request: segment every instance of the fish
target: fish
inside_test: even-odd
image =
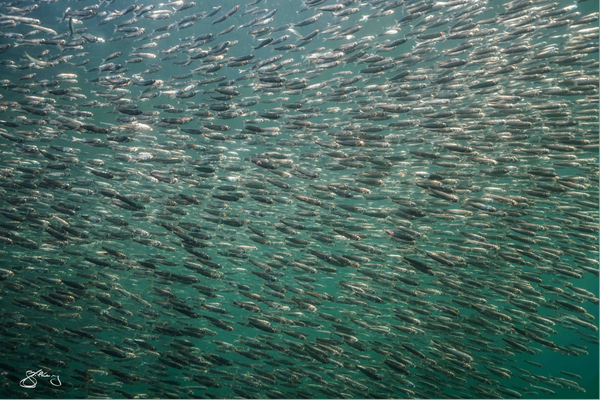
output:
[[[212,4],[185,0],[119,6],[112,0],[84,0],[65,8],[54,2],[5,3],[2,10],[0,102],[0,293],[4,360],[0,361],[3,398],[41,397],[266,398],[567,398],[592,392],[598,358],[598,2],[483,1],[317,0]],[[35,390],[21,387],[33,366],[41,370]]]

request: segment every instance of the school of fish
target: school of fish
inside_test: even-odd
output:
[[[0,4],[0,314],[0,398],[562,398],[586,393],[585,377],[570,370],[569,364],[598,362],[598,85],[598,4],[560,0],[278,0],[230,1],[19,0]],[[59,387],[38,376],[36,389],[20,387],[27,369],[61,377]],[[555,353],[556,365],[542,365],[539,356]]]

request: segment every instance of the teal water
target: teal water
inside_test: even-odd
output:
[[[332,40],[334,33],[322,34],[296,51],[279,52],[269,47],[253,49],[259,42],[239,26],[255,18],[244,5],[223,23],[211,23],[238,3],[227,0],[215,16],[196,20],[193,27],[168,31],[171,35],[145,51],[159,57],[125,65],[132,48],[151,41],[114,41],[113,22],[98,26],[101,16],[73,25],[107,41],[76,49],[47,45],[10,47],[1,58],[22,65],[48,47],[49,55],[90,53],[50,68],[31,70],[2,66],[2,102],[24,101],[27,94],[15,92],[11,82],[56,102],[50,116],[39,117],[6,102],[0,120],[17,122],[17,128],[2,123],[3,133],[56,155],[70,156],[48,146],[75,147],[79,161],[62,170],[49,169],[54,161],[36,152],[23,152],[7,135],[0,138],[3,239],[0,268],[12,271],[0,280],[2,320],[1,398],[268,398],[515,398],[598,398],[598,207],[597,51],[576,52],[598,45],[597,20],[578,28],[572,26],[544,27],[569,12],[569,22],[599,12],[596,1],[579,2],[574,9],[548,16],[531,10],[518,21],[481,22],[506,12],[506,2],[491,1],[477,14],[478,1],[427,12],[389,36],[378,36],[406,16],[412,1],[394,9],[394,14],[367,19],[382,2],[348,4],[361,10],[340,21],[327,11],[315,24],[292,28],[301,36],[339,24],[342,29],[360,23],[361,31]],[[120,93],[120,88],[95,86],[91,80],[108,74],[83,70],[95,67],[116,50],[124,54],[114,60],[129,68],[122,77],[134,79],[153,64],[162,66],[158,73],[142,76],[165,81],[154,100],[139,100],[144,88],[128,84],[125,99],[143,111],[161,111],[158,117],[195,116],[194,120],[179,127],[160,126],[158,119],[148,122],[152,129],[132,133],[133,142],[113,143],[104,135],[62,126],[58,117],[65,116],[98,126],[118,128],[118,105],[96,95]],[[276,72],[289,83],[297,77],[322,86],[299,93],[266,92],[254,65],[226,66],[227,58],[251,54],[262,60],[280,53],[288,63]],[[183,49],[176,50],[177,59],[160,61],[164,50],[189,42],[202,33],[217,33],[235,23],[236,29],[201,46],[204,51],[225,40],[237,41],[222,58],[181,67],[174,63],[188,58]],[[374,64],[349,62],[314,72],[314,68],[338,57],[326,52],[351,42],[370,44],[364,54],[396,58],[394,68],[375,74],[360,71]],[[15,6],[40,5],[28,15],[60,33],[69,32],[68,22],[58,22],[68,6],[75,11],[95,1],[44,3],[24,2]],[[234,80],[240,95],[228,100],[213,100],[218,83],[194,87],[198,93],[190,99],[170,98],[166,92],[181,81],[193,84],[212,76]],[[195,248],[221,265],[214,280],[188,267],[203,261],[184,249],[198,244],[175,234],[160,222],[177,224],[186,234],[202,233],[211,236]],[[310,18],[317,10],[300,11],[301,1],[260,2],[256,7],[278,10],[269,26],[276,27]],[[217,102],[237,103],[256,100],[243,116],[230,119],[197,115]],[[58,85],[86,98],[58,97],[31,83],[63,73],[76,73],[78,78]],[[468,40],[447,38],[460,21],[498,30],[472,39],[472,47],[450,52]],[[146,33],[217,5],[199,0],[195,6],[158,22],[142,17],[133,26],[145,27]],[[416,38],[416,25],[430,15],[450,20],[426,33],[444,31],[446,39],[429,42]],[[359,118],[380,102],[412,108],[385,120]],[[40,377],[36,389],[18,385],[29,369],[59,375],[62,385],[56,388]],[[330,128],[290,124],[299,112],[282,106],[306,99],[312,124],[328,123]],[[289,286],[283,298],[275,297],[259,274],[267,261],[278,283]],[[334,99],[342,70],[362,77],[350,95]],[[345,184],[371,190],[346,198],[313,185]],[[329,149],[314,142],[344,143],[339,131],[351,131],[365,146]],[[54,179],[94,191],[87,197],[72,190],[44,187],[45,179],[60,171]],[[212,62],[225,64],[216,73],[171,80]],[[434,197],[425,184],[435,182],[458,197],[458,203]],[[439,145],[452,142],[473,149],[481,157],[502,160],[491,166],[471,154]],[[189,327],[211,329],[202,335],[172,336],[163,326],[185,331]],[[380,173],[385,186],[371,186],[358,180],[364,172]],[[261,112],[283,107],[281,119],[249,122]],[[280,177],[255,164],[258,158],[295,175]],[[269,333],[248,324],[251,318],[268,319],[277,333]],[[144,209],[128,210],[106,189],[113,189]],[[277,136],[249,133],[247,125],[280,128]],[[393,51],[378,52],[384,39],[408,38]],[[153,153],[151,162],[126,162],[123,154]],[[526,68],[548,65],[553,69],[523,81]],[[245,195],[236,202],[212,197],[230,192],[228,186]],[[204,124],[225,124],[232,128],[217,138]],[[233,301],[253,301],[262,311],[256,313],[234,306]],[[439,65],[453,57],[469,63],[449,71]],[[498,79],[493,92],[472,86],[485,79]],[[296,33],[284,30],[260,37],[292,36],[285,43],[298,43]],[[514,327],[554,343],[553,349],[517,332]],[[575,147],[568,151],[534,152],[561,143]],[[96,12],[125,9],[129,4],[118,0]],[[146,176],[175,176],[178,183],[152,182]],[[221,319],[234,330],[221,329],[199,314]],[[269,244],[259,243],[248,225],[264,231]],[[178,115],[154,107],[163,103],[185,109]],[[380,125],[383,138],[370,141],[368,128]],[[89,166],[113,173],[112,180],[91,174]],[[597,328],[585,330],[567,319],[578,317]],[[388,367],[389,360],[403,363],[410,376]],[[455,74],[454,87],[438,82],[448,71]],[[102,148],[71,141],[99,137]],[[2,31],[26,33],[35,28],[22,24]],[[259,201],[252,197],[289,198],[291,203]],[[515,71],[483,75],[513,62]],[[65,222],[88,235],[82,238],[61,227]],[[557,300],[583,308],[586,314],[560,307]],[[515,305],[515,300],[536,302],[535,311]],[[575,167],[550,156],[574,155]],[[283,220],[304,225],[285,234]],[[314,251],[351,258],[321,260]],[[202,305],[216,303],[228,313],[214,313]],[[232,365],[219,365],[208,353],[224,356]],[[388,80],[406,69],[413,80]],[[522,54],[502,51],[512,46],[530,46]],[[76,109],[94,112],[92,117],[66,115]],[[178,303],[158,294],[155,288],[171,291]],[[306,196],[323,202],[319,207],[292,196]],[[316,275],[294,266],[293,261],[316,268]],[[446,264],[431,259],[425,251],[443,254]],[[497,211],[480,211],[473,203],[491,204]],[[371,246],[379,252],[362,252],[350,243]],[[76,107],[96,98],[104,107]],[[553,115],[545,106],[559,103],[562,114]],[[554,56],[536,58],[543,49],[557,49]],[[373,369],[381,380],[360,371],[357,365]],[[194,196],[201,204],[184,204],[182,195]],[[271,184],[266,178],[287,182],[290,190]],[[523,35],[509,34],[529,24],[534,28]],[[70,216],[55,206],[80,207]],[[426,273],[404,258],[427,263]],[[160,241],[161,248],[140,243],[144,238]],[[490,59],[476,54],[497,45]],[[442,120],[452,130],[424,125]],[[123,252],[126,257],[108,255],[102,247]],[[171,274],[197,277],[193,285]],[[48,122],[43,126],[31,125],[21,117]],[[574,54],[582,58],[572,62],[555,62]],[[187,315],[175,309],[173,303],[190,307]],[[469,107],[483,110],[471,117],[463,112]],[[263,296],[253,300],[240,294],[240,290]],[[575,389],[554,377],[578,381]],[[62,284],[52,279],[79,283],[83,289]],[[550,3],[536,2],[524,6],[524,11]],[[517,341],[529,351],[507,344],[503,339]],[[400,127],[392,123],[410,119],[420,120]],[[434,153],[440,158],[419,157],[418,151]],[[426,82],[420,90],[399,86]],[[541,168],[553,168],[556,176],[544,176]],[[324,361],[309,345],[320,349],[329,357]],[[334,240],[332,245],[317,239],[319,233]],[[573,83],[576,78],[595,80],[595,84]],[[449,118],[435,118],[440,111],[453,111]],[[561,0],[552,10],[575,5]],[[186,128],[202,129],[202,135],[185,133]],[[316,180],[297,170],[319,172]],[[531,188],[549,192],[549,196],[531,194]],[[74,65],[83,58],[91,60],[84,68]],[[493,289],[514,290],[512,298]],[[486,237],[468,241],[462,233]],[[497,167],[511,170],[496,174],[487,171]],[[243,220],[243,226],[231,226],[231,219]],[[204,146],[204,151],[192,151],[190,144]],[[573,145],[558,136],[570,133]],[[342,150],[348,157],[324,153]],[[460,315],[441,311],[453,306]],[[33,80],[18,78],[35,71]],[[19,43],[4,36],[0,43]],[[317,300],[316,311],[305,304]],[[335,323],[319,314],[340,318]],[[58,329],[49,333],[38,324]],[[385,231],[397,231],[395,241]],[[362,207],[351,212],[342,206]],[[113,215],[129,224],[122,227]],[[559,371],[580,375],[579,380]],[[165,158],[180,158],[170,165]]]

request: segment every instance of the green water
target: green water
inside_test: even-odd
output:
[[[445,54],[465,40],[433,41],[434,49],[412,64],[405,60],[392,74],[406,68],[428,75],[421,100],[408,101],[360,91],[343,100],[320,102],[313,90],[297,95],[259,92],[257,77],[235,83],[244,97],[259,101],[247,110],[261,112],[306,98],[322,110],[339,106],[342,111],[311,118],[313,123],[328,122],[332,128],[322,131],[290,129],[287,118],[255,124],[263,127],[281,127],[280,135],[211,140],[208,136],[190,135],[189,139],[172,139],[164,127],[132,134],[136,141],[118,144],[157,154],[162,148],[185,161],[179,164],[121,162],[113,156],[121,152],[115,147],[96,148],[70,139],[107,136],[59,128],[57,132],[30,137],[18,132],[34,131],[35,126],[3,127],[8,134],[27,137],[27,143],[46,149],[48,145],[77,147],[79,163],[69,164],[67,176],[56,178],[79,188],[80,179],[94,179],[92,196],[81,196],[65,190],[38,187],[38,195],[15,183],[42,180],[38,176],[28,177],[17,166],[45,169],[50,159],[18,151],[13,141],[0,137],[1,168],[12,170],[15,176],[2,178],[3,211],[12,214],[52,213],[91,235],[80,241],[71,235],[65,248],[29,219],[15,232],[39,244],[37,251],[16,245],[1,245],[1,268],[14,271],[14,276],[0,282],[3,337],[0,398],[123,398],[131,395],[143,398],[215,398],[253,397],[257,398],[486,397],[486,393],[509,399],[511,395],[497,391],[498,386],[519,392],[525,398],[599,398],[597,331],[581,329],[591,341],[565,322],[562,314],[581,316],[568,310],[543,307],[562,299],[584,308],[597,328],[598,306],[591,301],[576,302],[531,283],[543,298],[520,296],[541,304],[536,315],[559,320],[546,339],[562,347],[580,345],[589,347],[578,356],[561,354],[531,340],[523,342],[537,354],[518,353],[501,338],[524,338],[509,330],[512,324],[485,317],[474,308],[454,303],[470,293],[509,316],[516,307],[490,288],[524,280],[517,274],[536,275],[547,285],[572,293],[566,282],[598,295],[598,276],[577,267],[598,265],[567,254],[569,248],[584,252],[589,259],[598,260],[596,230],[593,241],[565,235],[576,231],[547,217],[566,218],[576,225],[588,222],[564,214],[560,209],[584,198],[570,193],[553,193],[547,200],[522,193],[540,183],[539,177],[525,173],[533,167],[553,167],[558,177],[586,176],[585,200],[598,203],[597,149],[577,148],[582,167],[556,166],[551,158],[515,152],[520,147],[540,148],[542,135],[569,128],[547,128],[545,117],[529,106],[523,114],[500,113],[488,105],[494,94],[485,95],[463,88],[455,89],[464,95],[445,104],[433,104],[434,112],[482,106],[488,120],[532,117],[529,138],[518,142],[498,139],[491,150],[479,149],[480,156],[518,155],[517,172],[508,176],[486,175],[480,171],[492,167],[473,163],[471,155],[453,153],[433,144],[450,140],[466,146],[509,127],[493,123],[470,139],[454,139],[452,134],[412,125],[405,127],[386,126],[390,122],[416,118],[429,122],[428,111],[399,114],[389,121],[352,119],[359,102],[387,102],[418,107],[440,94],[431,78],[441,73],[438,64],[451,57]],[[378,37],[404,16],[401,6],[388,16],[360,21],[375,10],[365,5],[340,26],[363,25],[353,38],[325,41],[322,34],[300,51],[279,53],[267,48],[252,50],[258,43],[241,27],[201,47],[206,50],[224,40],[239,41],[225,56],[234,57],[252,53],[260,60],[278,54],[301,64],[288,81],[310,71],[309,56],[372,35],[368,43],[408,36],[410,41],[383,55],[391,58],[420,48],[406,24],[397,36]],[[376,160],[405,155],[407,160],[384,170],[366,162],[366,168],[340,168],[339,159],[323,155],[315,140],[332,143],[334,131],[361,129],[344,123],[383,125],[389,147],[338,148],[364,162],[364,153]],[[552,226],[530,251],[539,255],[544,247],[563,251],[558,260],[545,256],[522,265],[502,259],[497,250],[459,249],[460,232],[489,235],[488,242],[513,250],[515,241],[506,237],[519,222]],[[294,276],[315,276],[314,292],[332,295],[336,301],[320,299],[317,313],[301,308],[291,297],[316,298],[287,291],[284,300],[265,294],[265,281],[250,272],[264,272],[249,262],[276,261],[285,266],[277,280],[286,286],[300,287]],[[339,340],[344,353],[330,356],[335,362],[324,364],[302,352],[287,354],[271,348],[257,361],[230,350],[225,352],[215,341],[233,344],[240,351],[252,349],[239,341],[250,337],[290,347],[284,340],[314,345],[318,338]],[[211,279],[184,267],[184,262],[202,262],[183,249],[181,239],[158,224],[162,222],[197,223],[210,238],[200,250],[222,265],[222,279]],[[174,30],[154,48],[141,50],[153,53],[187,42],[183,38],[221,30],[256,18],[252,14],[242,16],[245,6],[220,25],[210,23],[238,3],[226,0],[219,14],[196,22],[192,28]],[[579,64],[556,67],[546,78],[522,83],[499,74],[500,94],[510,96],[515,90],[561,87],[574,70],[598,77],[582,64],[598,59],[598,52],[586,54]],[[79,58],[52,68],[36,70],[38,79],[50,79],[59,73],[78,73],[77,83],[60,84],[88,99],[58,99],[56,105],[72,105],[98,98],[93,94],[104,89],[86,81],[104,75],[73,66]],[[264,152],[282,153],[296,165],[319,172],[319,179],[277,177],[249,161]],[[504,47],[522,41],[536,50],[555,43],[561,51],[573,28],[536,28],[538,34],[496,42],[484,36],[483,43]],[[130,97],[143,111],[156,111],[159,104],[207,109],[214,82],[187,101],[162,95],[149,101],[137,101],[142,88],[129,85]],[[180,50],[174,61],[147,60],[139,64],[128,64],[124,77],[133,77],[156,63],[162,71],[146,77],[165,81],[203,65],[198,61],[186,68],[171,63],[187,58]],[[459,203],[434,198],[414,182],[422,181],[423,171],[459,180],[446,186],[473,189],[459,194]],[[242,228],[204,219],[223,202],[211,196],[223,185],[234,185],[247,196],[220,209],[230,217],[249,220]],[[91,44],[65,54],[87,51],[91,69],[116,50],[124,54],[114,62],[124,63],[132,48],[147,42],[123,41]],[[94,1],[45,3],[29,15],[60,33],[68,31],[68,23],[57,24],[66,8],[82,8]],[[500,210],[527,214],[505,216],[477,211],[465,199],[490,194],[528,197],[528,206],[493,203]],[[195,312],[222,319],[235,330],[230,332],[214,327],[206,318],[192,318],[156,303],[167,300],[152,288],[168,289]],[[315,11],[299,12],[300,1],[267,1],[256,6],[278,10],[271,27],[308,19]],[[201,356],[206,353],[218,354],[232,361],[231,366],[201,364],[153,369],[170,355]],[[234,306],[232,302],[253,300],[266,316],[289,318],[288,323],[270,322],[279,332],[272,335],[248,325],[248,318],[261,316]],[[523,99],[521,104],[538,105],[545,101],[564,102],[571,116],[585,107],[585,95],[543,95]],[[70,292],[78,297],[68,308],[51,305],[45,310],[24,307],[19,298],[47,304],[41,295]],[[425,308],[429,315],[415,313],[425,334],[408,335],[391,325],[412,326],[394,316],[395,309],[405,310]],[[343,198],[308,186],[344,183],[368,187],[373,194]],[[369,257],[359,268],[334,266],[310,254],[309,249],[331,254]],[[410,154],[412,150],[459,155],[458,161],[474,166],[446,168]],[[197,1],[198,5],[160,22],[139,17],[147,33],[195,12],[210,11],[214,2]],[[29,369],[60,375],[61,387],[52,387],[41,377],[35,390],[18,386]],[[141,238],[105,219],[115,215],[171,249],[148,247],[133,240]],[[204,123],[227,124],[231,134],[241,131],[253,115],[230,119],[196,119],[180,128],[200,128]],[[413,269],[403,256],[420,260],[450,279],[462,282],[461,290],[451,289],[436,277]],[[293,246],[276,226],[293,219],[308,228],[293,236],[310,241],[308,246]],[[265,182],[269,197],[289,197],[293,204],[254,202],[248,182]],[[328,81],[344,70],[356,75],[369,64],[346,63],[323,71],[308,84]],[[145,206],[139,213],[121,208],[99,190],[109,187]],[[341,339],[333,323],[318,316],[331,313],[366,347],[362,352]],[[83,121],[100,126],[115,125],[114,104],[101,108],[85,108],[96,115]],[[113,22],[98,27],[99,17],[74,25],[106,40],[115,36]],[[205,160],[219,145],[225,148],[212,176],[201,176],[193,163]],[[186,327],[208,328],[217,335],[172,337],[156,329],[164,325],[182,330]],[[152,170],[177,170],[178,184],[151,183],[135,173],[150,174]],[[335,234],[333,228],[362,235],[361,243],[382,250],[382,255],[364,253],[349,245],[351,240]],[[361,185],[355,180],[360,172],[389,171],[384,187]],[[394,350],[410,361],[411,375],[403,377],[385,365]],[[284,311],[241,295],[230,283],[250,285],[251,291],[289,308]],[[439,349],[439,344],[460,349],[474,358],[471,369],[451,362],[452,357]],[[573,129],[575,137],[598,143],[597,117]],[[428,258],[423,251],[443,252],[469,261],[451,269]],[[402,218],[393,213],[407,206],[391,200],[406,197],[428,216],[416,219]],[[412,242],[393,241],[385,231],[407,226],[425,235]],[[1,55],[20,64],[25,52],[35,57],[44,47],[16,46]],[[91,175],[84,165],[96,158],[118,177],[110,180]],[[482,62],[473,62],[456,70],[469,84],[480,78]],[[294,28],[301,36],[336,23],[327,11],[316,24]],[[581,393],[552,381],[552,376],[573,379],[560,370],[580,375]],[[221,68],[215,75],[234,79],[253,71],[251,65]],[[483,13],[471,17],[476,23],[502,13],[504,2],[491,1]],[[389,214],[387,219],[356,212],[347,217],[339,205],[352,205]],[[158,317],[144,315],[144,305],[113,290],[116,285],[151,304]],[[363,72],[358,87],[386,83],[392,72],[371,76]],[[384,302],[376,304],[341,284],[350,283],[373,291]],[[79,290],[40,280],[40,276],[84,283],[87,289]],[[531,388],[516,367],[542,377],[534,385],[550,389],[554,394]],[[113,357],[102,352],[117,345],[132,349],[135,358]],[[571,278],[548,269],[561,261],[581,275],[581,279]],[[265,230],[270,246],[253,242],[247,224]],[[597,1],[577,3],[578,18],[598,12]],[[72,217],[61,214],[51,207],[61,202],[82,207]],[[3,67],[2,79],[13,81],[32,71]],[[166,204],[181,194],[196,196],[201,205]],[[209,389],[192,379],[200,374],[214,378],[222,387]],[[258,370],[280,374],[275,385],[252,377]],[[0,119],[11,121],[18,116],[38,118],[9,106]],[[65,330],[100,326],[92,340]],[[435,289],[415,299],[392,289],[394,285],[408,290]],[[79,274],[94,274],[111,289],[94,288]],[[291,267],[290,261],[309,263],[320,271],[313,275]],[[201,281],[193,286],[169,277],[168,273],[196,276]],[[355,364],[375,368],[383,380],[371,379],[357,370]],[[484,368],[492,365],[510,370],[513,379],[504,379]],[[501,268],[485,269],[472,264],[478,254]],[[22,101],[24,95],[2,88],[3,101]],[[323,200],[321,208],[291,197],[292,193]],[[102,246],[125,252],[126,261],[102,254]],[[494,331],[472,324],[476,316],[500,327]],[[200,305],[217,302],[228,314],[211,313]],[[15,211],[10,196],[29,196],[28,202]],[[104,291],[123,308],[111,307],[97,299]],[[266,183],[266,178],[285,180],[294,192]],[[157,351],[149,351],[131,341],[145,336]],[[461,311],[457,318],[443,313],[436,306],[454,306]],[[137,375],[137,382],[119,380],[112,370]],[[118,0],[98,10],[121,10],[130,4]],[[196,289],[197,284],[215,287],[215,299]],[[390,275],[394,272],[419,282],[415,288]],[[597,225],[598,209],[579,207]],[[90,263],[85,257],[99,258],[113,265],[113,269]],[[128,327],[107,319],[101,312],[127,319]],[[359,325],[351,319],[389,329],[389,334]],[[286,381],[278,371],[298,372],[299,380]],[[195,347],[177,350],[175,339],[189,340]],[[281,31],[260,38],[292,35],[288,42],[297,43],[293,32]],[[319,233],[335,238],[331,246],[313,238]],[[306,371],[318,372],[327,384],[311,381]],[[339,379],[337,374],[367,386],[365,391]],[[474,214],[450,218],[447,210],[465,210]],[[499,383],[483,383],[472,376],[476,371]],[[408,344],[428,357],[422,360],[401,345]],[[206,146],[208,152],[193,151],[185,146],[190,143]],[[451,318],[443,331],[427,325],[447,321],[440,317]],[[304,334],[304,341],[282,333],[282,329]],[[245,246],[239,258],[223,252]],[[37,323],[58,328],[58,333],[44,332]],[[521,328],[532,320],[515,318],[513,324]],[[161,118],[193,114],[195,109],[181,114],[160,113]],[[333,83],[318,90],[326,95],[337,87]],[[489,229],[478,228],[468,222],[489,222]],[[497,52],[499,65],[513,57]],[[28,28],[21,26],[3,31],[27,33]],[[103,222],[86,222],[89,215],[103,217]],[[360,305],[344,303],[342,297],[363,301]],[[185,211],[185,216],[168,211],[168,205]],[[457,367],[456,379],[442,372]],[[504,32],[505,24],[484,25]],[[484,284],[480,287],[464,283],[467,278]],[[537,63],[529,59],[514,72]],[[152,261],[157,269],[144,267],[141,261]],[[454,20],[432,31],[449,29]],[[28,267],[49,269],[43,275]],[[588,42],[597,47],[597,33]],[[80,317],[73,319],[64,314],[77,312]],[[487,347],[471,339],[486,339]],[[315,210],[315,216],[296,213]],[[293,170],[280,163],[278,170]],[[598,27],[596,21],[581,28]],[[455,57],[469,58],[467,51]],[[574,3],[561,1],[560,8]],[[115,269],[129,264],[133,269]]]

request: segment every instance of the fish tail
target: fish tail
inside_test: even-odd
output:
[[[301,34],[292,28],[288,28],[287,30],[295,35],[299,38],[303,37],[302,36]]]

